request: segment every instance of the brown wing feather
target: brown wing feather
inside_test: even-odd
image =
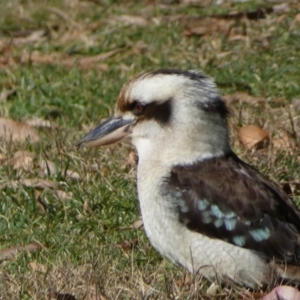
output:
[[[178,211],[179,220],[191,230],[196,231],[214,238],[222,239],[237,246],[255,250],[263,254],[266,258],[298,264],[300,260],[300,211],[288,196],[274,183],[238,158],[235,154],[231,153],[225,157],[209,159],[190,166],[174,166],[168,183],[173,193],[173,200]]]

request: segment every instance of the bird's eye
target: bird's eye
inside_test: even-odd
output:
[[[137,101],[134,106],[134,114],[139,115],[144,111],[144,105],[141,103]]]

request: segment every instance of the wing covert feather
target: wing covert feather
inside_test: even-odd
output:
[[[238,158],[234,153],[223,157],[209,159],[190,166],[175,166],[172,170],[168,185],[172,192],[175,205],[178,212],[179,220],[190,229],[214,238],[218,238],[235,245],[260,252],[267,258],[297,264],[300,260],[300,211],[288,196],[274,183]]]

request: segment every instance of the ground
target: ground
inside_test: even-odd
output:
[[[231,111],[229,120],[233,150],[240,156],[280,185],[300,204],[299,182],[300,79],[300,5],[295,1],[165,1],[55,0],[51,1],[25,0],[0,1],[0,184],[1,188],[0,225],[0,299],[226,299],[251,299],[255,296],[235,288],[219,290],[213,297],[205,294],[209,285],[204,279],[194,276],[164,259],[152,248],[141,226],[135,183],[135,155],[129,141],[99,149],[79,150],[74,145],[88,130],[110,115],[122,84],[140,72],[160,68],[199,69],[214,78]],[[258,127],[244,127],[251,124]]]

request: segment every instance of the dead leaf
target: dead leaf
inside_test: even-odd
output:
[[[80,176],[78,172],[71,170],[67,170],[66,172],[66,176],[73,180],[77,180],[76,181],[80,179]]]
[[[244,18],[251,20],[265,19],[266,18],[268,13],[272,13],[273,12],[273,8],[271,7],[262,7],[255,10],[247,11],[230,11],[229,13],[221,14],[217,14],[212,16],[216,18],[233,19],[237,20],[246,19]]]
[[[110,173],[110,169],[107,167],[105,166],[101,168],[100,172],[101,176],[105,177],[109,175]]]
[[[51,161],[47,160],[41,160],[39,165],[40,165],[41,170],[47,175],[55,175],[57,172],[58,171],[55,164]]]
[[[11,32],[11,34],[13,38],[13,44],[19,46],[17,45],[22,45],[28,43],[44,42],[46,37],[48,33],[48,30],[46,29],[41,29],[37,30],[26,30],[15,32]]]
[[[292,102],[292,104],[299,113],[300,111],[300,99],[294,99]]]
[[[259,8],[253,11],[231,11],[230,13],[222,14],[217,14],[206,17],[201,16],[196,18],[189,18],[184,20],[185,30],[183,34],[187,36],[196,35],[204,36],[203,35],[209,36],[219,34],[223,34],[228,35],[233,27],[240,25],[238,21],[253,20],[263,19],[267,17],[267,14],[273,12],[273,8],[269,7]],[[245,39],[246,37],[240,35],[238,39]]]
[[[189,19],[186,24],[185,26],[184,35],[188,36],[195,35],[209,35],[209,36],[223,33],[224,34],[229,35],[231,29],[235,21],[233,20],[218,19],[216,18],[206,17],[208,18],[199,18]]]
[[[217,54],[216,55],[217,58],[220,59],[221,59],[227,56],[233,54],[231,53],[235,53],[232,51],[225,51],[221,52]]]
[[[24,151],[20,150],[20,151],[15,152],[10,162],[13,166],[13,169],[19,170],[22,169],[26,171],[31,171],[33,168],[33,159],[35,155],[33,152],[28,151]]]
[[[257,149],[263,148],[264,145],[266,141],[269,141],[269,136],[268,132],[255,125],[248,125],[243,127],[238,130],[238,137],[246,149],[250,149],[255,147]]]
[[[25,139],[28,139],[32,142],[38,142],[39,140],[39,136],[36,130],[25,122],[14,121],[14,120],[7,118],[0,118],[0,138],[2,138],[8,141],[12,140],[14,142],[23,142],[27,140]]]
[[[288,14],[282,14],[284,15],[280,15],[276,20],[276,23],[279,24],[283,21],[288,17]]]
[[[130,229],[138,229],[142,227],[143,225],[143,220],[141,219],[139,219],[132,224],[128,226],[127,225],[125,226],[120,226],[119,228],[123,230]]]
[[[127,158],[126,162],[121,166],[121,169],[124,169],[128,167],[135,167],[137,165],[138,159],[137,153],[134,151],[130,151]]]
[[[50,7],[50,6],[46,8],[51,12],[57,15],[66,21],[67,21],[68,24],[73,26],[74,27],[80,30],[82,29],[82,25],[79,23],[78,23],[69,17],[69,14],[55,7]]]
[[[61,300],[79,300],[76,297],[71,294],[65,293],[60,293],[55,291],[51,291],[50,293],[49,291],[50,297],[50,299]]]
[[[252,105],[260,104],[262,103],[263,104],[267,102],[270,103],[283,104],[285,100],[283,99],[285,98],[274,98],[258,97],[252,96],[245,92],[236,92],[235,94],[231,94],[222,96],[222,98],[227,102],[225,103],[230,104],[233,102],[245,102]]]
[[[249,37],[241,34],[232,34],[234,35],[230,35],[228,39],[229,42],[242,41],[246,43],[247,44],[249,44],[249,39],[250,41]]]
[[[6,260],[10,260],[14,259],[17,255],[19,253],[23,251],[33,252],[44,247],[41,244],[37,243],[31,243],[24,246],[21,245],[4,249],[0,250],[0,262]]]
[[[90,67],[94,64],[107,59],[110,57],[115,55],[125,50],[127,48],[118,48],[105,53],[103,53],[93,56],[85,57],[78,60],[77,63],[78,63],[80,67],[85,68]]]
[[[2,163],[6,161],[7,159],[7,158],[4,154],[0,153],[0,163]]]
[[[203,8],[211,6],[213,2],[212,0],[180,0],[181,3],[187,5],[196,5]]]
[[[131,51],[133,55],[145,54],[148,51],[149,47],[148,45],[140,41],[140,42],[137,43],[133,45]],[[123,70],[122,71],[128,72],[129,69],[131,69],[127,66],[123,64],[119,67]]]
[[[37,52],[31,53],[30,54],[24,53],[20,59],[20,62],[24,64],[32,63],[36,63],[50,65],[59,65],[65,67],[70,68],[76,65],[83,69],[90,68],[96,68],[105,71],[109,68],[107,64],[100,64],[98,63],[112,56],[123,51],[127,48],[125,46],[124,48],[120,48],[112,50],[108,52],[92,56],[83,57],[81,58],[69,56],[63,56],[59,54],[44,55]]]
[[[38,263],[34,261],[30,262],[29,263],[29,267],[34,271],[36,271],[42,273],[46,273],[47,269],[45,265]]]
[[[71,192],[66,192],[62,190],[54,190],[53,192],[54,196],[55,196],[60,200],[72,199],[73,195],[73,193]]]
[[[270,47],[270,43],[268,39],[267,38],[263,38],[260,40],[262,48],[265,49],[269,49]]]
[[[43,213],[45,213],[47,209],[47,205],[46,204],[43,200],[41,196],[42,193],[41,190],[39,190],[35,189],[34,192],[35,198],[37,201],[38,206],[40,211]]]
[[[3,102],[4,102],[12,96],[16,94],[16,90],[14,89],[10,90],[6,90],[1,92],[0,95],[0,103]]]
[[[92,211],[91,210],[91,206],[90,208],[89,201],[87,200],[85,200],[83,205],[83,209],[88,212]]]
[[[274,5],[273,8],[273,12],[277,14],[285,14],[290,12],[290,8],[288,3],[280,3],[282,4]]]
[[[29,119],[25,121],[28,125],[35,127],[54,128],[57,128],[58,126],[54,123],[48,120],[43,119],[41,118],[35,117],[30,119]]]
[[[18,182],[27,187],[39,188],[44,189],[46,188],[55,189],[58,187],[58,183],[48,180],[36,178],[31,178],[33,179],[22,179],[19,181]]]
[[[47,160],[41,160],[40,163],[40,167],[45,174],[50,175],[54,175],[58,172],[60,172],[60,170],[58,170],[54,162]],[[66,172],[66,176],[74,180],[79,180],[80,178],[80,174],[75,171],[71,170],[67,170]]]
[[[297,26],[300,21],[300,13],[296,14],[293,21],[290,26],[289,30],[291,31],[292,30]]]
[[[143,221],[144,220],[140,219],[136,221],[131,225],[133,227],[131,228],[138,229],[143,226]]]
[[[144,18],[140,16],[128,15],[120,15],[122,16],[117,16],[116,20],[124,24],[125,25],[129,25],[144,26],[148,25],[148,21]]]
[[[138,238],[133,239],[132,241],[128,241],[121,244],[117,244],[116,246],[122,248],[124,250],[129,250],[131,249],[138,244]]]
[[[288,286],[278,286],[275,288],[269,293],[262,298],[260,299],[263,300],[287,300],[285,299],[294,300],[299,300],[300,298],[300,292],[296,289],[292,287]]]
[[[266,102],[266,98],[264,97],[255,97],[244,92],[236,92],[238,93],[228,95],[224,95],[222,98],[226,101],[227,104],[229,104],[232,102],[246,102],[250,104],[261,103],[261,102],[264,103]]]

